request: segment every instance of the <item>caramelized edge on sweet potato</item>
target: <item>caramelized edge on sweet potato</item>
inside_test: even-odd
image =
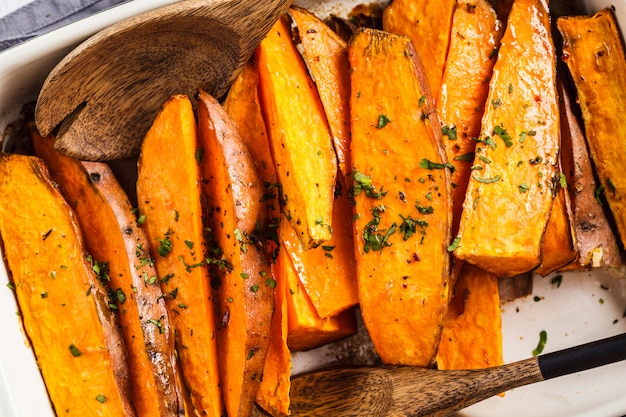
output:
[[[86,259],[86,252],[79,226],[74,213],[52,181],[45,163],[38,157],[14,154],[0,156],[0,190],[5,200],[0,207],[0,233],[4,242],[4,254],[18,301],[24,326],[34,351],[53,406],[59,414],[81,416],[93,414],[135,416],[130,389],[127,361],[127,353],[116,316],[109,307],[109,300],[97,277]]]
[[[408,38],[377,30],[361,29],[356,32],[349,45],[349,56],[351,67],[351,113],[352,133],[351,152],[353,171],[354,219],[354,235],[360,305],[364,323],[381,358],[385,363],[430,366],[434,361],[448,302],[450,258],[446,249],[450,239],[451,213],[451,184],[441,137],[441,128],[419,59]]]
[[[149,261],[148,242],[144,232],[137,224],[137,220],[130,202],[107,164],[100,162],[82,162],[61,154],[55,150],[53,137],[42,137],[32,125],[31,132],[35,153],[46,161],[53,179],[60,187],[63,194],[74,210],[83,235],[87,250],[101,269],[102,274],[107,273],[108,291],[115,296],[122,333],[127,347],[133,402],[138,416],[177,416],[179,411],[179,391],[175,377],[175,359],[174,336],[158,282],[150,282],[157,273]]]
[[[144,139],[138,163],[137,193],[139,214],[144,220],[143,227],[150,243],[151,255],[154,261],[176,337],[176,346],[184,383],[194,409],[185,411],[189,413],[217,417],[222,416],[223,408],[217,359],[214,302],[214,294],[210,284],[212,278],[205,260],[208,256],[203,234],[200,173],[197,161],[198,154],[196,121],[191,102],[186,96],[176,95],[169,99],[163,106]]]

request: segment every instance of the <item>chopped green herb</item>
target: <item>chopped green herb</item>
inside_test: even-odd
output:
[[[105,403],[106,402],[106,398],[105,395],[101,394],[97,395],[95,399],[99,402],[101,403]]]
[[[518,188],[520,192],[521,193],[525,193],[529,190],[529,186],[525,183],[523,183],[519,185]]]
[[[464,162],[473,162],[473,161],[475,157],[475,153],[474,152],[470,152],[455,157],[454,160]]]
[[[364,174],[355,169],[353,171],[353,196],[358,196],[363,190],[367,196],[371,198],[381,199],[388,193],[385,191],[377,191],[375,186],[373,184],[371,177]]]
[[[494,127],[494,134],[499,136],[505,142],[505,146],[507,147],[511,147],[513,145],[513,141],[511,137],[505,129],[504,130],[500,125]]]
[[[567,188],[567,180],[565,174],[561,173],[559,173],[559,183],[561,188]]]
[[[500,180],[501,179],[501,175],[497,175],[491,178],[485,178],[473,176],[471,177],[477,181],[485,184],[494,183]]]
[[[257,293],[259,289],[259,285],[257,284],[250,286],[250,290],[254,293]]]
[[[146,219],[146,215],[144,214],[143,214],[139,216],[137,220],[137,224],[141,226],[141,225],[145,224]]]
[[[492,160],[482,155],[479,156],[480,161],[484,162],[485,163],[491,163],[492,161]]]
[[[456,140],[457,138],[457,133],[456,126],[452,127],[447,126],[449,125],[445,125],[443,126],[442,127],[442,134],[443,136],[447,136],[449,140]]]
[[[614,183],[611,178],[607,178],[606,182],[607,184],[608,189],[614,194],[616,193],[616,187]]]
[[[378,122],[376,126],[379,130],[380,129],[384,128],[387,124],[391,122],[389,118],[386,115],[382,114],[378,116]]]
[[[166,255],[171,252],[173,248],[173,244],[170,238],[171,231],[169,229],[162,240],[157,238],[157,240],[159,243],[157,250],[160,256],[164,257],[168,256]]]
[[[499,108],[503,103],[501,99],[500,98],[496,98],[491,101],[491,103],[495,109]]]
[[[427,99],[426,95],[422,95],[420,98],[418,103],[420,107],[424,105],[426,103],[426,99]]]
[[[411,216],[405,217],[400,214],[401,219],[402,217],[402,222],[399,227],[399,230],[403,236],[404,241],[408,240],[410,237],[414,235],[417,229],[417,223]]]
[[[561,285],[563,276],[561,275],[557,275],[551,279],[551,284],[556,285],[556,286],[558,289]]]
[[[456,236],[452,243],[447,247],[447,251],[449,252],[453,252],[454,250],[460,246],[461,238],[461,236]]]
[[[601,196],[604,190],[604,186],[602,185],[596,189],[594,193],[595,199],[600,206],[603,207],[603,204]]]
[[[268,287],[272,289],[274,289],[275,288],[277,284],[275,279],[271,278],[267,278],[265,282]]]
[[[79,357],[83,354],[81,352],[74,344],[70,344],[69,346],[69,350],[73,357]]]
[[[248,274],[244,272],[242,272],[241,274],[240,272],[240,277],[244,279],[248,279],[249,278],[249,274]]]
[[[539,335],[539,341],[537,347],[532,351],[533,356],[537,356],[541,354],[543,351],[545,347],[545,345],[547,341],[547,332],[544,330],[542,330]]]
[[[451,172],[454,172],[455,168],[453,164],[449,163],[442,164],[440,163],[433,162],[427,159],[428,158],[423,158],[420,162],[419,167],[420,165],[420,168],[432,170],[435,169],[442,169],[447,168],[451,170]]]
[[[185,239],[185,244],[189,249],[193,249],[194,243],[190,241],[186,240]]]

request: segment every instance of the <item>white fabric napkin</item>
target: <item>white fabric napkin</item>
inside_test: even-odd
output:
[[[66,25],[77,20],[129,0],[33,0],[4,16],[0,17],[0,51],[36,36],[43,34],[52,30]]]

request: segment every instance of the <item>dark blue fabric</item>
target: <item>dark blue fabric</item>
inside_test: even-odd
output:
[[[35,0],[0,19],[0,51],[34,37],[66,25],[77,20],[129,0]]]

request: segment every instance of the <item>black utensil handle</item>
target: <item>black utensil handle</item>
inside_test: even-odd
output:
[[[578,372],[621,361],[626,359],[626,334],[621,334],[615,336],[574,347],[543,355],[538,357],[538,364],[544,379],[549,379]]]

